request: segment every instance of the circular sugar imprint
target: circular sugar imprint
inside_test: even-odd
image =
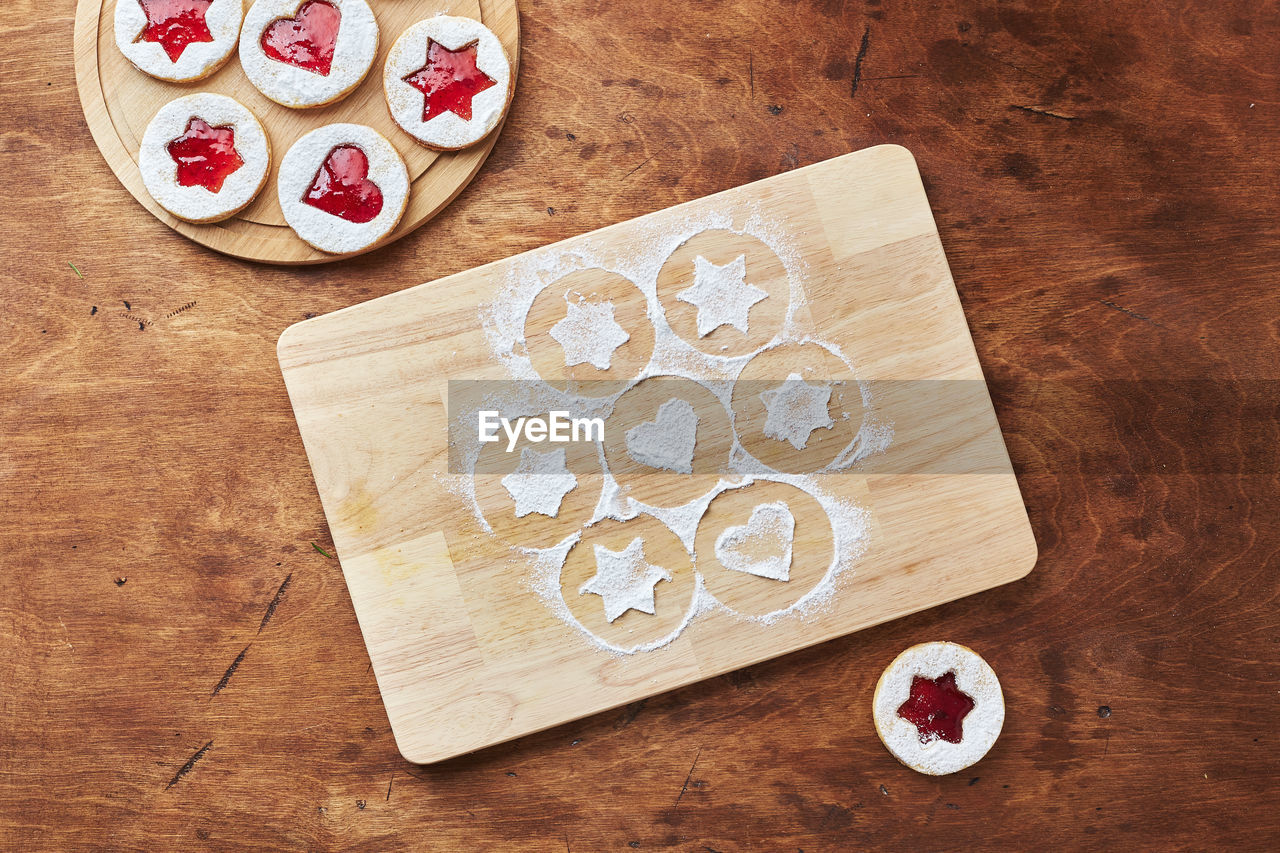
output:
[[[608,467],[625,496],[655,506],[670,507],[683,505],[709,492],[728,471],[733,432],[726,409],[718,397],[700,383],[683,377],[657,376],[646,378],[619,396],[605,425],[604,448]]]
[[[541,378],[554,388],[569,394],[593,398],[607,397],[619,392],[640,375],[652,356],[654,345],[654,329],[648,317],[648,301],[636,285],[622,275],[597,268],[590,268],[567,274],[543,288],[536,296],[524,320],[525,342],[530,362]]]
[[[732,398],[735,434],[744,449],[756,460],[774,471],[791,474],[810,473],[832,464],[857,437],[866,414],[862,390],[851,365],[824,344],[811,341],[800,343],[786,343],[763,350],[748,362],[735,383]]]
[[[825,509],[814,496],[794,486],[776,481],[756,480],[743,486],[724,490],[712,500],[699,523],[695,539],[698,569],[710,594],[725,607],[742,616],[758,618],[785,611],[814,591],[830,571],[835,553],[834,530]]]
[[[790,278],[782,261],[762,240],[726,229],[707,229],[688,238],[668,256],[657,277],[657,293],[670,329],[691,345],[711,355],[732,357],[750,353],[772,341],[783,327],[791,300]]]
[[[580,530],[592,517],[603,490],[603,475],[599,464],[598,445],[595,441],[575,441],[560,443],[532,442],[523,433],[509,452],[507,437],[499,431],[499,441],[483,444],[475,463],[474,484],[476,502],[484,519],[499,538],[514,546],[533,548],[548,548]]]
[[[660,647],[682,631],[692,616],[698,580],[689,554],[675,534],[656,518],[642,514],[625,521],[607,519],[584,530],[581,538],[569,551],[561,571],[560,592],[578,627],[612,649],[629,653]]]

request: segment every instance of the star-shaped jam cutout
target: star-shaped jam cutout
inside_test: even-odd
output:
[[[234,129],[230,126],[212,126],[199,117],[191,117],[183,134],[167,144],[167,152],[177,165],[177,182],[182,187],[201,186],[213,193],[219,193],[226,179],[245,164],[236,149]]]
[[[177,62],[189,44],[214,42],[213,36],[206,21],[206,13],[213,0],[137,0],[147,17],[147,24],[134,42],[159,43],[172,62]]]
[[[452,51],[435,40],[428,40],[427,65],[403,78],[404,82],[425,94],[423,122],[449,111],[469,122],[472,117],[472,98],[498,82],[477,68],[477,40]]]
[[[580,588],[579,595],[591,593],[602,597],[607,621],[611,623],[631,608],[652,615],[656,613],[655,586],[661,581],[672,581],[672,576],[666,569],[652,564],[645,560],[642,537],[636,537],[623,551],[617,552],[598,544],[594,545],[597,573]]]
[[[957,688],[955,671],[949,671],[934,680],[918,675],[913,676],[909,697],[897,710],[897,715],[916,725],[922,744],[939,739],[955,744],[960,743],[963,737],[962,720],[975,707],[975,701]]]

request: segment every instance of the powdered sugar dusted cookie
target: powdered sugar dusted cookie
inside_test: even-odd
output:
[[[899,655],[880,676],[873,700],[873,715],[877,732],[887,749],[902,763],[919,772],[930,775],[944,775],[964,769],[980,760],[997,740],[1004,720],[1005,706],[999,681],[991,667],[973,650],[951,642],[932,642],[913,646]]]
[[[190,222],[213,222],[228,218],[249,204],[264,186],[271,163],[270,143],[259,120],[244,106],[230,97],[211,93],[199,93],[177,99],[163,106],[147,127],[141,142],[138,161],[143,182],[151,196],[168,212]]]
[[[390,142],[370,127],[353,124],[331,124],[300,137],[281,161],[277,186],[280,204],[286,221],[303,240],[318,250],[336,254],[356,252],[376,244],[396,227],[407,205],[410,183],[404,160]]]
[[[415,23],[399,37],[388,53],[383,76],[385,93],[391,114],[403,130],[428,147],[447,150],[461,149],[480,141],[501,122],[511,96],[511,63],[498,37],[480,22],[470,18],[440,15]]]
[[[184,82],[202,79],[221,67],[235,50],[244,12],[242,0],[117,0],[114,19],[114,33],[117,44],[123,55],[140,70],[157,78],[177,82]]]
[[[377,22],[366,0],[256,0],[246,16],[239,44],[240,59],[246,76],[267,97],[287,107],[302,108],[322,106],[337,101],[354,90],[368,72],[377,53],[379,38]]]

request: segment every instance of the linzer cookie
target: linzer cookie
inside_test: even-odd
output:
[[[470,18],[440,15],[415,23],[399,37],[390,50],[384,67],[383,82],[389,109],[398,125],[421,143],[434,149],[453,150],[464,148],[481,140],[501,122],[511,97],[511,64],[505,50],[495,34],[480,22]]]
[[[230,97],[209,93],[199,93],[179,98],[162,107],[147,127],[140,145],[138,164],[145,187],[158,204],[174,216],[190,222],[203,223],[225,220],[249,204],[265,184],[271,161],[270,144],[260,121],[244,106]]]
[[[244,14],[242,0],[117,0],[114,19],[114,36],[120,51],[138,69],[156,78],[176,82],[196,81],[210,75],[224,64],[235,50]]]
[[[377,53],[379,38],[377,22],[366,0],[257,0],[246,15],[239,45],[241,63],[247,78],[267,97],[287,107],[298,108],[318,107],[340,100],[356,88],[368,72]]]
[[[406,165],[392,144],[372,128],[353,124],[331,124],[304,135],[288,150],[280,165],[277,188],[284,217],[300,238],[318,250],[342,255],[371,247],[388,235],[399,222],[408,201],[410,186]]]
[[[983,758],[999,736],[1005,716],[1005,706],[999,680],[985,660],[969,648],[951,642],[932,642],[913,646],[899,655],[881,675],[872,701],[875,729],[888,750],[902,763],[919,772],[930,775],[942,775],[960,771]]]

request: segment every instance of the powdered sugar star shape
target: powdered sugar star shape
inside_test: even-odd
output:
[[[797,451],[804,449],[812,432],[817,429],[831,429],[835,424],[827,412],[832,391],[829,385],[809,385],[799,373],[791,373],[783,384],[775,388],[762,392],[759,396],[766,408],[767,414],[763,432],[766,437],[790,442]]]
[[[600,371],[609,369],[614,351],[630,339],[630,334],[615,320],[613,303],[609,302],[589,302],[581,298],[574,302],[566,298],[567,314],[550,329],[549,335],[558,342],[564,351],[566,368],[587,362]]]
[[[515,503],[515,516],[519,518],[536,512],[551,517],[557,516],[564,497],[577,486],[577,479],[574,474],[568,471],[565,462],[565,450],[561,448],[543,453],[527,447],[522,449],[520,461],[516,469],[500,481]]]
[[[672,581],[672,576],[667,570],[649,563],[644,556],[642,537],[636,537],[622,552],[616,552],[598,544],[594,546],[597,574],[581,586],[579,594],[597,594],[603,599],[607,621],[611,623],[631,608],[652,615],[656,613],[655,586],[659,581]]]
[[[733,261],[722,266],[714,264],[700,255],[695,258],[694,285],[676,294],[676,299],[697,307],[697,328],[699,337],[704,337],[723,325],[731,325],[745,334],[748,330],[748,318],[751,307],[768,297],[768,292],[745,282],[745,255],[740,255]]]

